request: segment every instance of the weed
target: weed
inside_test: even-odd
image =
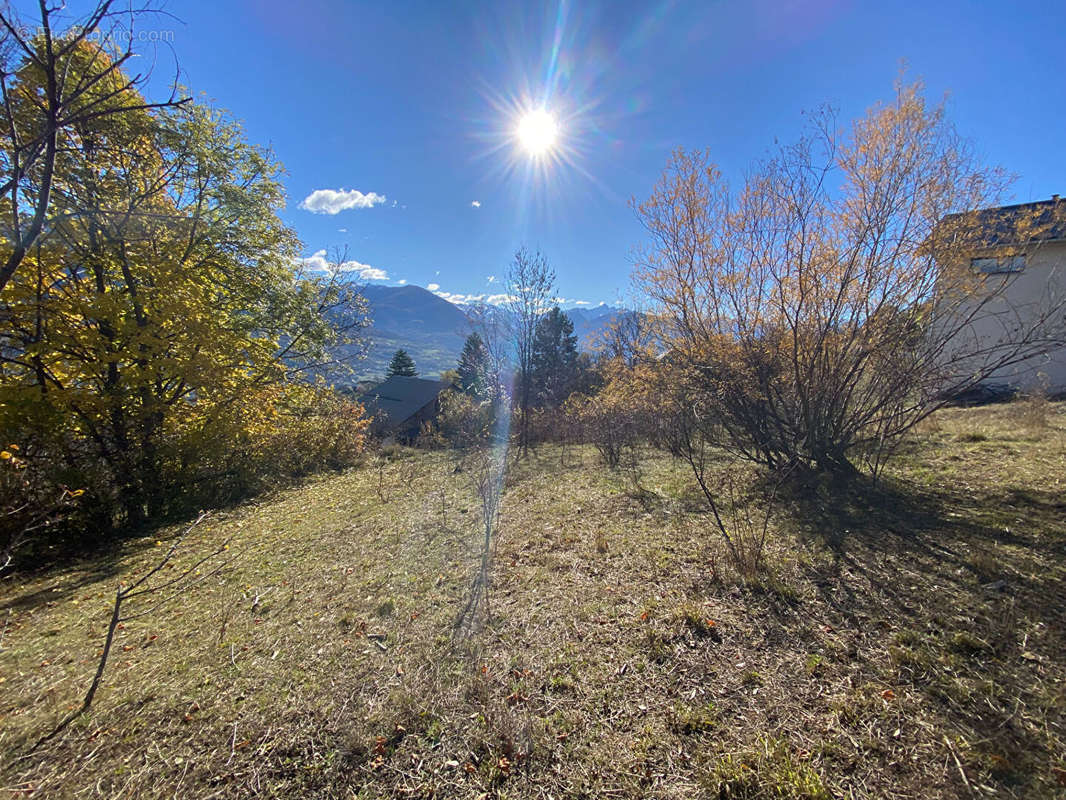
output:
[[[703,776],[701,783],[715,796],[727,800],[829,800],[831,795],[818,773],[786,742],[767,738],[761,741],[759,747],[740,755],[725,755]]]
[[[675,730],[685,735],[696,735],[714,730],[719,723],[717,710],[713,702],[708,702],[700,706],[693,706],[682,704],[675,706],[673,723]]]
[[[968,564],[973,571],[979,582],[985,583],[994,581],[1002,576],[1004,572],[1004,566],[1003,559],[998,557],[992,549],[975,549],[968,558]]]
[[[608,552],[609,547],[606,532],[603,528],[597,528],[595,535],[595,547],[597,553],[604,554]]]
[[[813,677],[822,675],[825,671],[825,660],[823,656],[818,654],[808,654],[805,661],[805,670],[808,675]]]
[[[698,606],[691,604],[684,604],[674,612],[673,619],[696,638],[701,639],[709,638],[717,642],[721,640],[716,621],[708,617],[706,613]]]
[[[952,635],[949,641],[949,648],[953,651],[962,655],[973,656],[989,652],[991,648],[988,642],[967,631],[958,631]]]
[[[759,672],[752,670],[748,670],[743,673],[741,679],[741,685],[748,687],[755,687],[763,685],[763,679]]]

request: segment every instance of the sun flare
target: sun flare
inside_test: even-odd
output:
[[[531,155],[536,156],[545,154],[554,146],[558,137],[558,125],[550,113],[543,109],[537,109],[525,113],[519,122],[517,133],[518,139],[524,149]]]

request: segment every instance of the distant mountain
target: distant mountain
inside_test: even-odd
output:
[[[583,351],[594,351],[602,344],[601,340],[604,333],[627,313],[625,309],[604,305],[595,307],[566,309],[564,313],[569,317],[574,326],[574,331],[578,339],[578,348]]]
[[[405,349],[413,359],[421,376],[430,377],[439,376],[442,371],[455,368],[463,344],[470,331],[469,321],[461,309],[424,288],[416,286],[401,286],[397,287],[370,285],[361,291],[369,303],[373,325],[367,333],[371,341],[368,358],[354,367],[358,379],[382,378],[388,363],[397,349]]]
[[[366,334],[370,341],[369,353],[366,359],[354,364],[354,375],[344,380],[350,382],[384,378],[385,370],[395,351],[403,348],[412,358],[421,377],[438,377],[442,371],[455,368],[465,339],[472,329],[462,308],[421,287],[368,285],[361,291],[369,302],[372,325]],[[569,309],[565,312],[573,322],[580,350],[593,350],[600,333],[626,313],[623,309],[607,306]]]

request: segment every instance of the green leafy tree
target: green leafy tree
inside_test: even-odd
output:
[[[335,305],[351,306],[346,288],[333,279],[304,276],[297,273],[298,240],[276,215],[284,200],[279,167],[266,152],[247,143],[237,125],[210,108],[190,104],[181,108],[149,109],[140,97],[114,89],[128,80],[118,70],[88,89],[84,103],[130,103],[133,110],[71,122],[71,145],[57,154],[49,224],[0,294],[2,373],[0,377],[0,429],[14,432],[32,454],[49,459],[58,481],[85,487],[102,526],[118,519],[135,525],[167,511],[178,486],[207,485],[205,467],[226,473],[225,456],[279,428],[295,409],[293,372],[314,364],[338,338],[325,312]],[[28,69],[14,88],[22,96],[33,96],[42,77]],[[73,81],[82,64],[89,75],[94,51],[73,54],[67,75]]]
[[[408,377],[415,377],[418,375],[414,361],[404,349],[399,349],[394,355],[386,371],[386,378],[395,376]]]
[[[489,394],[490,368],[489,353],[482,338],[477,332],[473,332],[467,338],[464,344],[457,367],[458,377],[458,387],[462,392],[475,397],[485,397]]]
[[[571,393],[576,379],[578,362],[577,341],[572,320],[555,306],[538,320],[533,341],[531,364],[531,385],[536,405],[543,407],[558,407]]]

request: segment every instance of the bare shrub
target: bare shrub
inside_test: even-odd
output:
[[[493,436],[497,412],[497,403],[490,399],[481,399],[461,392],[449,391],[441,394],[441,408],[433,427],[445,445],[460,450],[464,450],[485,445]]]
[[[506,455],[501,448],[488,447],[471,452],[463,461],[462,470],[467,475],[479,501],[480,512],[479,541],[480,549],[478,569],[471,583],[466,603],[456,619],[453,629],[456,635],[473,630],[478,620],[479,613],[483,608],[485,619],[490,616],[490,594],[492,575],[492,558],[495,547],[495,536],[499,519]]]
[[[594,396],[574,395],[564,403],[564,412],[575,421],[580,440],[593,444],[605,465],[613,469],[619,468],[627,452],[631,451],[637,441],[637,427],[634,412],[616,395],[605,390]]]
[[[946,119],[943,105],[926,105],[919,85],[898,85],[894,101],[878,106],[844,132],[829,111],[814,115],[807,135],[756,166],[737,193],[704,153],[676,152],[650,198],[635,207],[652,241],[638,259],[636,282],[653,301],[659,326],[645,356],[654,360],[665,349],[680,368],[688,410],[706,435],[745,459],[770,466],[791,465],[847,474],[861,461],[876,474],[912,426],[955,395],[1062,340],[1063,292],[1051,287],[1023,318],[1002,309],[1009,278],[973,269],[969,256],[996,248],[1005,234],[989,216],[972,210],[998,204],[1008,182],[1001,170],[984,167]],[[1057,224],[1066,205],[1058,204],[1047,220],[1015,218],[1009,237],[1020,254],[1039,246],[1041,226]],[[988,335],[976,332],[986,321],[1003,329]]]
[[[768,475],[769,485],[761,491],[752,469],[740,460],[711,447],[701,432],[683,416],[678,418],[675,440],[681,456],[689,466],[711,513],[716,527],[725,542],[731,563],[743,580],[752,581],[760,577],[765,565],[765,549],[779,489],[788,478],[790,470],[784,469]]]
[[[422,470],[421,460],[398,446],[380,448],[375,454],[372,463],[375,474],[375,489],[379,499],[384,504],[390,504],[395,494],[400,494],[414,486]]]

